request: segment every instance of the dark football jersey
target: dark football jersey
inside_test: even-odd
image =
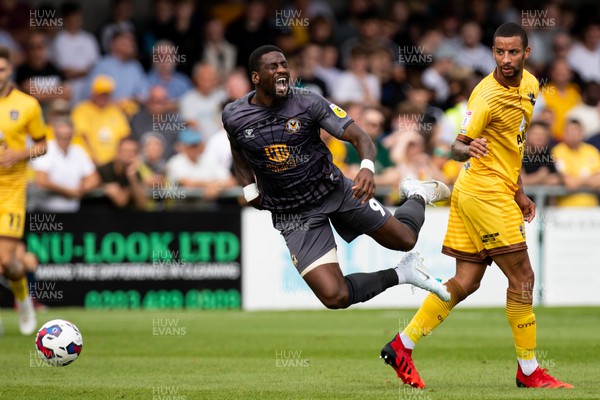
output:
[[[226,105],[222,115],[223,124],[232,144],[244,153],[257,178],[257,184],[262,197],[261,206],[271,211],[283,211],[297,209],[317,202],[339,184],[342,178],[342,172],[333,164],[331,153],[320,137],[320,127],[324,129],[336,138],[340,138],[345,130],[353,121],[342,109],[318,95],[301,89],[290,88],[286,100],[278,106],[269,108],[250,103],[254,91],[239,99]]]

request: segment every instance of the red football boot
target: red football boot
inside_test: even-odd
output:
[[[381,352],[381,358],[395,370],[399,378],[401,378],[404,383],[420,389],[425,388],[425,385],[423,381],[420,377],[414,365],[412,357],[412,350],[405,348],[398,334],[397,334],[393,340],[385,345]]]
[[[526,376],[519,365],[517,370],[516,381],[517,386],[523,388],[574,388],[574,386],[570,384],[560,381],[548,374],[547,370],[539,367],[530,375]]]

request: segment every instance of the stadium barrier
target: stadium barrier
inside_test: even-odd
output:
[[[200,214],[184,212],[158,213],[153,214],[132,212],[63,214],[55,213],[33,213],[28,215],[25,240],[28,250],[38,257],[40,264],[35,275],[37,281],[30,283],[30,292],[35,299],[49,306],[84,306],[88,308],[146,308],[239,309],[241,304],[241,242],[240,209],[234,209]],[[8,300],[12,296],[1,296]]]
[[[166,185],[158,189],[154,189],[148,188],[147,193],[148,199],[165,200],[173,200],[172,208],[185,208],[194,207],[194,201],[203,199],[206,190],[199,188],[188,188],[165,184]],[[547,203],[548,199],[573,193],[563,186],[555,186],[534,185],[525,187],[526,194],[535,198],[537,207],[542,209]],[[42,189],[30,184],[27,189],[27,211],[34,211],[40,206],[51,192],[46,189]],[[234,199],[243,198],[243,192],[242,187],[238,186],[223,190],[218,197],[220,199]],[[383,198],[391,194],[394,190],[389,187],[377,187],[375,196]],[[96,189],[86,193],[85,198],[98,198],[104,196],[104,191],[101,189]],[[579,193],[596,193],[600,195],[600,191],[583,189],[576,192]],[[157,197],[157,192],[161,193]]]
[[[526,236],[531,262],[536,274],[534,303],[552,306],[581,305],[600,305],[600,262],[597,255],[597,248],[600,243],[600,208],[563,208],[550,207],[538,211],[536,219],[526,227]],[[269,213],[252,209],[245,209],[242,213],[242,240],[244,247],[242,254],[242,280],[243,308],[249,310],[317,309],[323,307],[316,298],[294,268],[283,239],[273,227]],[[340,264],[344,273],[370,272],[395,266],[404,254],[386,249],[367,236],[362,236],[348,244],[335,234]],[[426,265],[433,274],[446,280],[454,274],[454,259],[440,253],[449,213],[448,207],[428,208],[425,222],[415,249],[424,256]],[[493,263],[488,269],[479,290],[461,304],[472,307],[489,306],[505,306],[507,280],[497,266]],[[414,294],[409,286],[405,285],[390,289],[368,302],[353,307],[380,308],[418,307],[428,293],[420,289],[415,289]]]

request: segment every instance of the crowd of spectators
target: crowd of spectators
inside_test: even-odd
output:
[[[0,45],[10,47],[15,65],[14,83],[41,102],[49,126],[49,153],[32,162],[32,186],[46,193],[42,208],[71,212],[100,200],[88,201],[86,194],[102,188],[104,205],[121,208],[163,209],[178,199],[169,197],[173,190],[200,189],[200,202],[215,201],[223,191],[235,186],[227,138],[221,123],[222,105],[250,91],[247,63],[250,52],[262,44],[274,44],[283,49],[291,69],[291,84],[321,94],[345,109],[372,139],[378,150],[376,182],[380,188],[391,188],[387,203],[394,203],[399,181],[405,177],[442,180],[451,185],[463,166],[450,158],[450,146],[460,128],[472,88],[495,67],[491,49],[493,31],[502,23],[512,21],[526,27],[532,52],[526,66],[542,84],[525,146],[522,175],[526,185],[565,185],[569,190],[600,189],[600,11],[596,3],[579,2],[577,6],[560,1],[529,2],[472,0],[468,1],[353,0],[331,3],[321,0],[294,0],[286,3],[270,0],[205,2],[190,0],[152,0],[150,17],[145,21],[135,17],[133,0],[110,1],[110,17],[97,32],[87,31],[83,20],[84,3],[66,1],[57,9],[35,9],[22,0],[0,0]],[[337,165],[352,179],[361,163],[353,147],[322,133]],[[593,194],[578,194],[556,199],[559,205],[598,206],[598,197]]]

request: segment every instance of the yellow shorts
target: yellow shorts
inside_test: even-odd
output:
[[[26,223],[25,219],[26,201],[26,181],[24,176],[10,177],[0,176],[0,205],[0,237],[6,237],[20,239],[23,237],[24,229]]]
[[[0,237],[7,237],[11,238],[20,239],[23,237],[25,222],[25,208],[18,209],[14,208],[6,208],[0,205]]]
[[[442,252],[456,259],[480,263],[491,264],[493,256],[527,249],[523,214],[511,195],[506,194],[480,195],[475,196],[461,192],[455,188],[452,195],[448,225],[443,245]]]

